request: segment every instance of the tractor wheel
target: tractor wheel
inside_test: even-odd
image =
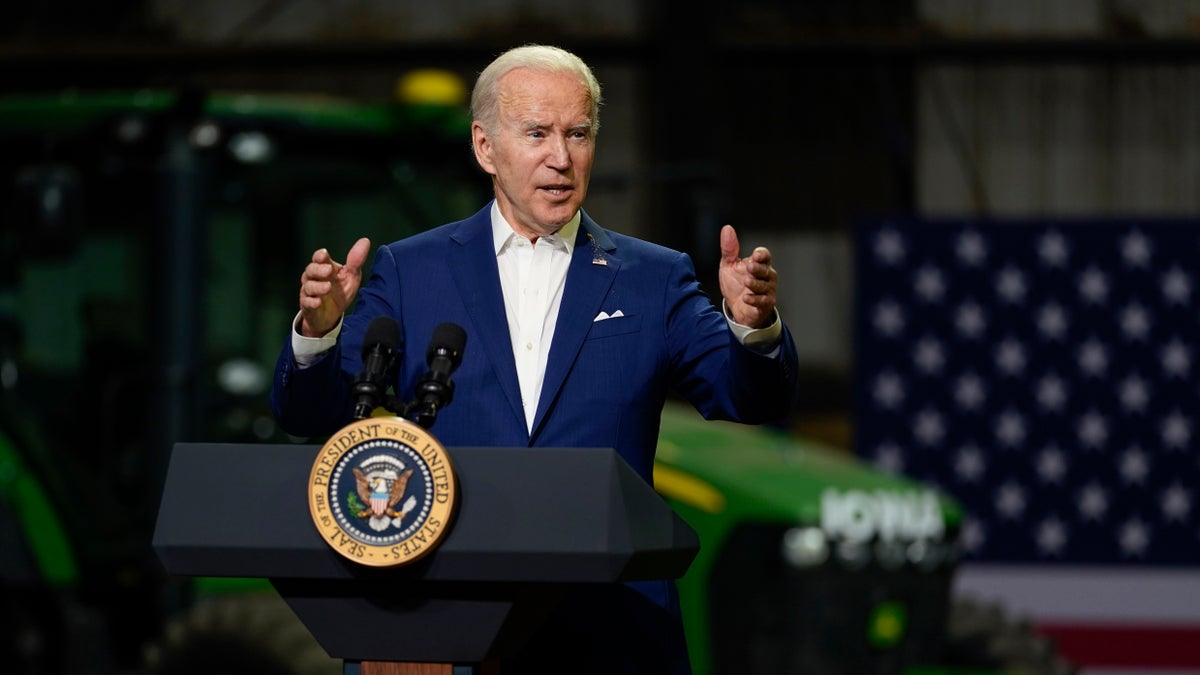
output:
[[[343,675],[342,661],[329,657],[282,599],[273,593],[249,593],[201,600],[189,610],[168,623],[161,643],[148,651],[144,672],[148,675]]]
[[[946,655],[950,664],[958,667],[996,670],[1023,675],[1075,675],[1079,670],[1064,660],[1051,639],[1037,633],[1027,619],[1011,617],[999,603],[987,602],[968,596],[957,596],[952,601],[948,621]]]

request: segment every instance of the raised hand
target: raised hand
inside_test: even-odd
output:
[[[771,322],[776,304],[778,274],[772,266],[771,252],[765,247],[756,247],[748,257],[740,258],[738,237],[732,225],[724,225],[720,235],[721,258],[719,268],[719,286],[727,308],[735,322],[754,328],[766,327]]]
[[[301,318],[299,329],[300,334],[307,337],[321,337],[333,329],[354,299],[361,284],[362,270],[370,249],[370,240],[361,237],[348,252],[344,264],[334,261],[327,250],[323,248],[316,251],[301,276],[300,282],[299,303]]]

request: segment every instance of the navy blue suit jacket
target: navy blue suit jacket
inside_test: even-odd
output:
[[[722,314],[701,290],[689,258],[682,253],[603,229],[583,213],[569,268],[533,429],[527,431],[492,238],[489,205],[470,217],[379,248],[370,274],[345,322],[336,348],[306,369],[296,368],[288,338],[278,361],[271,401],[279,423],[289,433],[304,436],[326,436],[353,420],[349,383],[362,369],[361,349],[365,327],[379,314],[392,316],[402,329],[396,393],[407,401],[419,377],[429,370],[424,357],[435,326],[446,321],[461,325],[468,335],[461,365],[454,374],[454,401],[440,412],[431,430],[444,446],[612,447],[650,483],[662,408],[672,389],[688,400],[707,418],[759,423],[785,418],[795,395],[797,366],[794,344],[785,326],[779,356],[769,359],[739,344]],[[659,605],[675,610],[674,584],[639,584],[639,589]],[[600,311],[611,314],[620,309],[623,316],[593,322]]]

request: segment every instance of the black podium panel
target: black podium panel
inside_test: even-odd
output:
[[[326,650],[336,658],[366,661],[480,662],[514,652],[572,584],[679,578],[700,549],[696,534],[611,448],[448,448],[457,473],[459,506],[452,528],[437,550],[413,564],[391,568],[362,567],[342,557],[322,539],[309,514],[307,483],[318,446],[181,443],[174,446],[152,544],[169,574],[268,578]]]
[[[320,537],[308,512],[307,479],[319,448],[309,445],[176,444],[165,483],[153,544],[168,571],[176,575],[342,579],[399,578],[468,581],[592,582],[676,578],[683,575],[699,548],[698,537],[614,451],[607,449],[449,448],[458,475],[460,504],[453,528],[434,554],[410,566],[380,570],[356,566],[331,549]]]

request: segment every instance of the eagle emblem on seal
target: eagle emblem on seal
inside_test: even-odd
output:
[[[356,491],[361,507],[355,510],[355,516],[368,521],[368,525],[375,531],[382,531],[393,525],[399,526],[416,505],[416,498],[410,496],[398,511],[397,506],[404,497],[407,484],[413,473],[413,469],[388,466],[392,464],[398,464],[395,459],[388,458],[373,467],[367,468],[372,462],[364,463],[364,468],[356,467],[352,469],[356,483]]]

